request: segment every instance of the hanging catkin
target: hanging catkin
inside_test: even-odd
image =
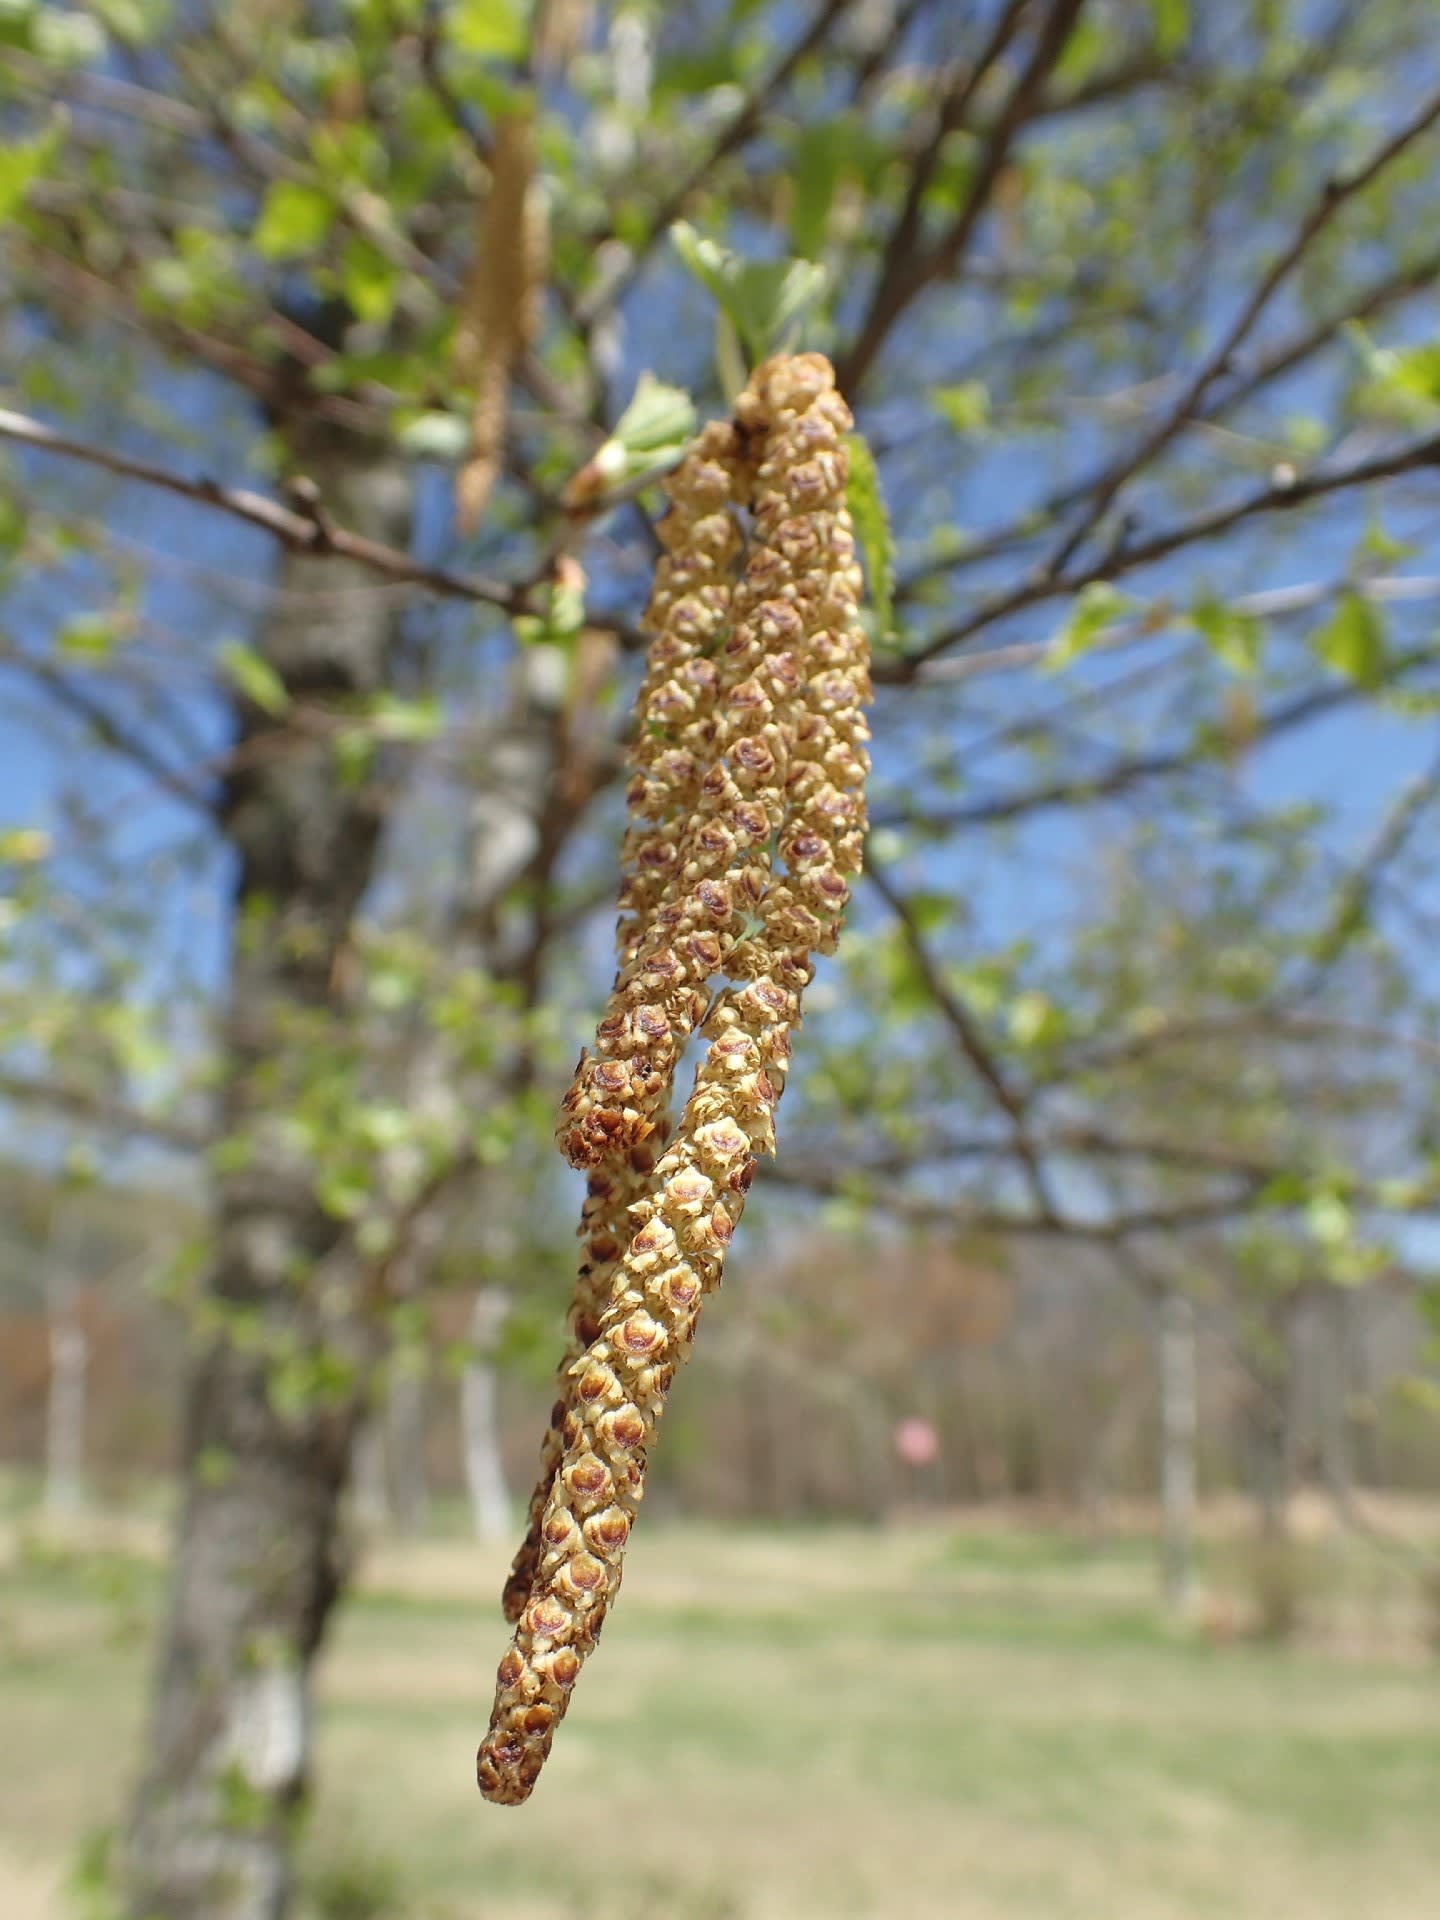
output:
[[[631,851],[654,845],[656,885],[627,879],[619,977],[591,1057],[584,1057],[561,1118],[561,1139],[571,1160],[598,1168],[608,1194],[616,1166],[654,1140],[683,1040],[699,1021],[708,1047],[682,1116],[643,1193],[629,1208],[630,1235],[609,1270],[609,1293],[593,1339],[570,1360],[558,1449],[510,1649],[501,1662],[490,1729],[476,1759],[485,1796],[510,1805],[528,1797],[622,1576],[623,1552],[643,1489],[646,1457],[678,1362],[687,1354],[703,1297],[717,1286],[759,1155],[775,1151],[774,1120],[815,955],[833,948],[865,828],[867,649],[857,614],[861,584],[845,500],[847,411],[821,355],[767,361],[737,403],[734,427],[751,524],[743,574],[719,637],[714,692],[714,738],[687,821],[666,800],[651,833],[632,826]],[[647,783],[668,727],[637,742],[638,777]],[[662,842],[671,819],[678,855],[671,866]],[[646,688],[660,687],[665,663],[652,660]],[[710,1004],[716,975],[728,981]]]
[[[527,113],[514,112],[497,117],[492,150],[490,188],[479,217],[477,250],[462,300],[453,349],[456,376],[473,390],[470,447],[456,481],[457,521],[462,533],[472,533],[479,523],[499,472],[507,428],[509,385],[514,366],[536,338],[548,251],[548,226],[543,193],[535,177],[533,120]]]
[[[617,938],[623,959],[632,928],[641,927],[674,887],[676,842],[695,806],[702,777],[713,757],[716,737],[715,705],[723,674],[714,657],[731,625],[734,572],[743,537],[733,511],[749,494],[733,425],[717,422],[705,427],[666,485],[670,506],[657,527],[662,552],[643,626],[652,636],[637,709],[627,800],[629,823],[622,851],[621,922]],[[561,1428],[573,1399],[572,1366],[594,1340],[618,1262],[633,1231],[629,1210],[647,1192],[664,1137],[666,1084],[655,1090],[652,1133],[618,1144],[590,1170],[579,1232],[583,1250],[550,1424],[542,1444],[540,1474],[528,1509],[527,1530],[503,1593],[504,1614],[513,1624],[522,1609],[540,1558],[540,1527],[562,1447]]]

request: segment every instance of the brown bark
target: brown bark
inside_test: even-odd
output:
[[[223,818],[236,855],[234,952],[225,1037],[224,1131],[249,1149],[214,1180],[215,1258],[206,1300],[205,1340],[189,1379],[172,1594],[160,1645],[144,1778],[135,1799],[124,1864],[125,1895],[133,1920],[280,1920],[290,1897],[293,1826],[307,1785],[311,1667],[343,1579],[339,1509],[363,1402],[366,1326],[353,1283],[337,1308],[334,1281],[346,1282],[342,1227],[319,1206],[311,1168],[280,1127],[296,1058],[339,1010],[342,963],[354,915],[370,880],[387,803],[378,776],[343,783],[326,738],[277,732],[286,722],[238,700],[236,769],[223,796]],[[257,644],[295,702],[347,702],[385,688],[397,653],[398,613],[362,567],[341,558],[288,554],[280,562],[274,612]],[[330,433],[297,448],[298,463],[336,516],[371,537],[403,546],[410,530],[409,480],[380,452]],[[354,1370],[325,1393],[277,1394],[277,1353],[333,1354]],[[326,1289],[313,1280],[325,1262]]]

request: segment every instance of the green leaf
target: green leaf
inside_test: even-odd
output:
[[[855,130],[845,117],[821,120],[798,130],[792,152],[793,197],[790,210],[790,236],[797,256],[810,259],[823,249],[828,234],[832,205]]]
[[[89,0],[90,10],[117,39],[131,45],[152,40],[171,23],[172,10],[168,0]]]
[[[1154,26],[1156,49],[1163,54],[1171,54],[1178,51],[1187,41],[1190,28],[1190,0],[1150,0],[1150,9]]]
[[[58,122],[31,140],[0,145],[0,221],[6,220],[20,208],[31,186],[42,173],[58,146],[61,135],[61,126]]]
[[[949,386],[932,389],[927,396],[931,406],[957,433],[978,434],[985,432],[990,424],[991,409],[989,388],[983,381],[971,380]]]
[[[874,456],[865,439],[857,433],[848,437],[849,473],[846,498],[866,574],[879,637],[887,637],[893,629],[894,548],[891,531]]]
[[[1108,582],[1099,581],[1090,583],[1080,590],[1067,623],[1052,645],[1047,664],[1054,670],[1060,668],[1089,650],[1104,631],[1133,607],[1133,601]]]
[[[671,229],[671,239],[683,264],[712,294],[723,307],[727,299],[730,277],[737,263],[736,256],[706,236],[701,236],[690,223],[682,220],[674,223]]]
[[[31,49],[42,59],[58,66],[79,67],[103,60],[106,56],[106,37],[102,24],[79,11],[47,5],[32,10]]]
[[[1265,626],[1256,616],[1230,609],[1213,596],[1206,596],[1196,603],[1191,612],[1191,619],[1217,656],[1237,674],[1252,676],[1258,666],[1265,639]]]
[[[583,572],[576,567],[562,570],[550,588],[546,610],[543,616],[527,615],[517,616],[513,624],[518,640],[525,646],[551,645],[570,651],[585,621],[585,584]]]
[[[117,636],[114,620],[100,614],[77,614],[63,625],[57,639],[58,650],[67,657],[95,661],[104,660],[116,646]]]
[[[313,254],[322,246],[334,222],[335,209],[329,197],[320,189],[290,180],[278,180],[268,190],[252,234],[254,248],[264,259],[280,261]]]
[[[346,791],[354,791],[363,785],[373,769],[376,751],[376,742],[372,733],[363,725],[341,728],[334,736],[333,746],[339,783]]]
[[[711,292],[721,310],[732,321],[753,364],[787,345],[806,312],[821,298],[829,282],[825,268],[812,261],[800,259],[770,262],[748,261],[698,233],[688,222],[678,221],[671,226],[672,241],[683,264]]]
[[[1320,1245],[1333,1249],[1344,1245],[1353,1231],[1353,1216],[1349,1207],[1339,1195],[1332,1191],[1323,1191],[1314,1195],[1305,1209],[1306,1225],[1311,1235]]]
[[[1064,1016],[1058,1006],[1044,993],[1032,990],[1021,993],[1010,1010],[1009,1027],[1012,1039],[1023,1048],[1040,1048],[1054,1045],[1064,1038],[1066,1027]]]
[[[401,447],[416,458],[448,462],[453,462],[462,457],[469,445],[471,430],[470,423],[462,415],[436,410],[429,410],[411,416],[398,424],[396,437]]]
[[[345,298],[361,323],[383,326],[392,316],[401,282],[399,270],[390,263],[370,241],[359,235],[352,235],[345,241],[341,264],[341,287]]]
[[[1415,542],[1405,540],[1391,534],[1372,511],[1358,549],[1361,557],[1371,559],[1383,565],[1393,565],[1414,557],[1420,549]]]
[[[218,658],[226,674],[243,695],[263,711],[275,716],[283,714],[289,706],[289,695],[274,667],[253,649],[239,642],[226,641],[218,649]]]
[[[629,455],[649,455],[687,441],[695,431],[696,413],[693,401],[686,390],[664,384],[646,370],[639,377],[634,395],[615,426],[612,437]]]
[[[38,0],[0,0],[0,45],[13,46],[28,49],[31,43],[35,16],[38,10]]]
[[[687,391],[662,383],[648,372],[641,373],[634,395],[610,437],[570,480],[565,495],[568,506],[593,508],[614,486],[665,470],[679,461],[696,425],[696,409]]]
[[[1333,612],[1316,633],[1315,645],[1318,656],[1335,671],[1365,687],[1375,687],[1383,678],[1387,655],[1384,623],[1375,605],[1354,589],[1348,589],[1340,597]]]
[[[484,59],[504,60],[519,59],[526,53],[528,41],[527,8],[518,0],[453,0],[446,12],[446,22],[451,42],[458,52]]]
[[[42,830],[33,828],[0,828],[0,862],[18,865],[35,865],[46,859],[51,851],[52,843],[49,835]]]
[[[382,694],[374,697],[368,705],[368,720],[373,735],[379,739],[411,743],[433,739],[443,726],[443,709],[438,699],[428,695],[410,699],[396,695]]]

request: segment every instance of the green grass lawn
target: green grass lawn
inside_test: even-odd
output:
[[[1148,1562],[1130,1543],[1092,1552],[1048,1535],[973,1538],[953,1532],[730,1534],[655,1528],[637,1538],[625,1590],[532,1803],[520,1811],[489,1809],[476,1796],[471,1765],[504,1635],[495,1604],[499,1559],[452,1541],[389,1548],[371,1563],[364,1592],[346,1611],[323,1669],[318,1800],[305,1842],[311,1912],[329,1920],[763,1920],[832,1920],[845,1915],[952,1920],[1432,1920],[1440,1869],[1440,1671],[1408,1653],[1363,1658],[1315,1648],[1281,1651],[1175,1635],[1156,1623]],[[0,1572],[0,1906],[4,1920],[58,1920],[73,1910],[58,1888],[88,1840],[117,1814],[133,1755],[158,1578],[146,1562],[122,1555],[17,1553]]]

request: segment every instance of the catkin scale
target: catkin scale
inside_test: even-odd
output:
[[[737,404],[736,422],[753,457],[750,543],[722,649],[727,676],[716,684],[714,755],[702,775],[672,875],[652,891],[634,890],[615,991],[566,1101],[558,1136],[571,1161],[605,1167],[650,1139],[686,1035],[696,1026],[716,972],[727,979],[700,1027],[708,1046],[671,1144],[660,1156],[647,1190],[628,1208],[634,1233],[610,1273],[610,1293],[592,1342],[571,1360],[554,1473],[535,1533],[532,1582],[518,1604],[514,1642],[500,1664],[490,1728],[476,1758],[481,1792],[502,1805],[527,1799],[623,1576],[623,1552],[644,1487],[645,1461],[678,1363],[686,1357],[705,1296],[716,1288],[760,1156],[775,1151],[774,1119],[815,954],[832,950],[863,840],[868,657],[858,618],[860,581],[845,498],[847,413],[820,355],[766,362]]]

